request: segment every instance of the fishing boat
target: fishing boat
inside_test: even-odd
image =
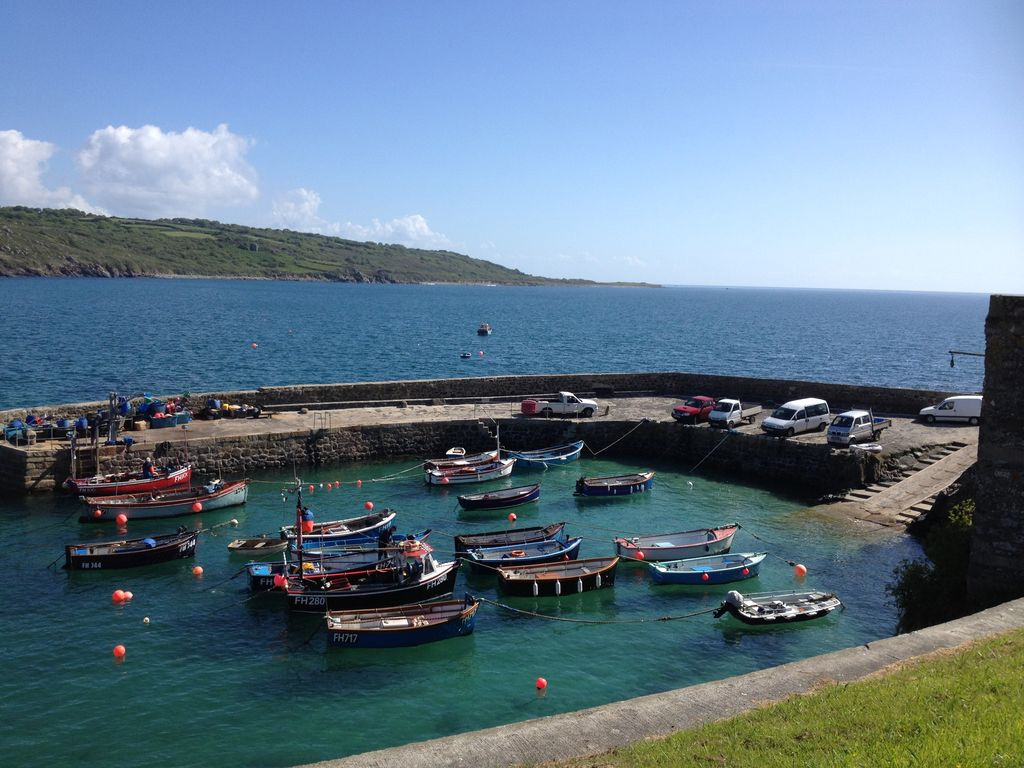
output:
[[[638,473],[612,476],[581,477],[577,480],[574,495],[590,497],[611,497],[634,494],[649,491],[653,486],[654,471],[647,471]]]
[[[550,466],[566,464],[579,459],[585,441],[577,441],[569,444],[528,451],[506,451],[508,457],[517,459],[517,468],[546,468]]]
[[[483,482],[507,476],[511,473],[516,460],[511,459],[498,459],[489,463],[449,469],[432,469],[425,472],[425,482],[432,485],[462,484]]]
[[[731,582],[757,577],[762,561],[767,557],[767,553],[734,553],[659,562],[650,564],[651,575],[656,583],[663,584],[711,585]]]
[[[493,329],[491,325],[487,323],[482,323],[477,330],[478,335],[485,336],[491,334]]]
[[[192,471],[191,463],[177,468],[165,467],[154,476],[148,477],[144,475],[142,470],[98,475],[87,478],[68,478],[63,484],[66,489],[81,496],[108,496],[154,492],[186,485],[190,482]]]
[[[506,594],[521,596],[557,596],[593,590],[613,586],[619,557],[602,557],[533,565],[498,567],[499,585]]]
[[[335,541],[349,541],[347,542],[389,540],[394,531],[389,529],[397,514],[390,508],[364,515],[346,519],[316,523],[310,532],[302,532],[302,540],[307,548]],[[291,541],[298,539],[295,524],[280,528],[282,538]]]
[[[264,591],[283,584],[283,578],[287,576],[303,575],[307,576],[342,573],[370,569],[383,562],[387,568],[387,560],[396,551],[391,548],[379,548],[375,546],[368,546],[361,548],[350,548],[332,553],[306,557],[301,560],[283,558],[277,561],[251,562],[245,565],[250,591],[255,592]]]
[[[248,556],[255,556],[284,551],[289,544],[288,540],[277,537],[272,537],[266,534],[261,537],[232,540],[227,546],[230,553]]]
[[[70,570],[105,570],[144,566],[194,556],[200,529],[190,531],[180,530],[176,533],[131,539],[93,543],[69,544],[65,546],[65,567]]]
[[[546,526],[536,526],[519,529],[513,529],[467,534],[454,535],[455,553],[457,557],[464,556],[470,548],[496,547],[522,544],[556,538],[560,536],[565,526],[564,521]]]
[[[561,538],[534,542],[496,547],[472,548],[464,555],[473,569],[479,571],[511,566],[570,561],[577,559],[582,538]]]
[[[736,522],[711,528],[705,528],[679,532],[615,538],[614,542],[616,547],[616,554],[627,558],[650,561],[664,561],[707,556],[725,553],[730,550],[734,536],[740,526]]]
[[[176,517],[245,504],[247,500],[249,481],[245,480],[227,482],[218,479],[202,486],[162,492],[136,493],[113,496],[82,496],[79,501],[92,507],[91,512],[80,516],[79,521],[83,523],[113,521],[122,513],[132,520]]]
[[[474,629],[479,600],[467,595],[464,600],[449,600],[364,610],[327,611],[326,618],[329,647],[364,648],[385,648],[413,646],[471,634]]]
[[[499,449],[467,455],[463,448],[451,448],[446,454],[445,458],[426,460],[423,468],[427,470],[438,469],[455,469],[492,463],[499,459]]]
[[[834,593],[818,591],[779,593],[755,593],[744,595],[732,589],[714,613],[714,618],[719,618],[727,613],[744,623],[752,625],[769,625],[804,621],[822,618],[843,605],[840,600]]]
[[[521,505],[538,500],[540,495],[540,484],[534,484],[474,494],[458,495],[458,503],[463,509],[471,511],[504,509]]]
[[[421,602],[451,594],[454,588],[460,560],[437,563],[428,544],[416,542],[415,547],[404,548],[387,563],[379,563],[372,568],[349,572],[291,576],[286,578],[283,588],[287,596],[289,607],[292,611],[322,613],[327,610],[351,610],[394,606]]]

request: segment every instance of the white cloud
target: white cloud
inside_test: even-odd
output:
[[[66,187],[48,189],[41,180],[47,163],[57,150],[56,146],[48,142],[26,138],[17,130],[0,131],[0,204],[60,208],[70,207],[89,212],[106,213],[91,205],[83,198]]]
[[[181,133],[165,132],[157,126],[147,125],[137,128],[109,126],[93,133],[77,157],[83,180],[91,197],[120,215],[134,215],[150,217],[197,217],[206,215],[210,208],[241,205],[253,202],[259,195],[256,173],[244,158],[252,142],[232,132],[222,123],[211,133],[190,127]]]
[[[444,234],[432,231],[425,217],[419,214],[413,214],[383,222],[374,218],[368,226],[349,222],[341,223],[328,221],[319,216],[320,195],[312,190],[301,188],[291,191],[277,199],[272,207],[275,224],[289,229],[343,237],[355,240],[380,242],[418,248],[439,249],[451,247],[452,243]]]

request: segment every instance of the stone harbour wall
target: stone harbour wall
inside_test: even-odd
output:
[[[985,380],[976,474],[976,505],[971,534],[971,554],[968,573],[968,594],[975,604],[988,605],[1024,595],[1024,475],[1024,297],[992,296],[986,326]]]

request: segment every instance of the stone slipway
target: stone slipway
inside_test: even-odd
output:
[[[444,768],[449,766],[493,768],[568,759],[601,753],[647,738],[660,737],[746,712],[763,704],[812,691],[823,682],[847,682],[861,679],[888,666],[1024,627],[1024,598],[948,623],[827,654],[726,679],[573,712],[312,764],[309,768]]]

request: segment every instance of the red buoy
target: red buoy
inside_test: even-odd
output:
[[[802,564],[796,564],[794,567],[794,572],[797,578],[802,578],[806,576],[807,572],[807,568]]]
[[[362,486],[362,480],[357,478],[356,485],[357,488],[361,488]]]
[[[124,600],[126,601],[130,601],[132,600],[134,596],[132,592],[128,590],[124,591]]]
[[[203,510],[203,506],[201,502],[197,501],[192,504],[191,510],[195,513],[201,512]]]
[[[515,513],[511,512],[510,512],[508,516],[508,519],[510,523],[514,523],[517,519],[517,515]]]
[[[702,581],[706,582],[709,580],[709,576],[706,572],[702,574]]]
[[[374,505],[372,501],[366,501],[364,505],[365,509],[369,511],[373,511]]]
[[[102,509],[97,508],[96,510],[95,508],[93,513],[94,517],[98,518],[102,517],[103,513]]]
[[[750,572],[748,567],[744,567],[741,572],[743,576],[748,576]]]
[[[635,559],[642,561],[645,560],[645,555],[643,551],[639,549],[638,549],[636,553]]]
[[[284,587],[286,583],[286,577],[281,574],[275,574],[273,577],[273,583],[275,587],[280,588]]]
[[[548,684],[545,678],[541,677],[538,677],[535,684],[537,690],[545,690]]]
[[[112,601],[115,603],[121,603],[125,601],[125,592],[120,589],[116,589],[112,594]]]
[[[113,654],[116,659],[123,659],[126,653],[126,649],[124,645],[118,644],[113,649]]]
[[[192,568],[192,574],[195,576],[201,576],[205,570],[201,566],[197,565]]]
[[[125,526],[128,520],[127,516],[123,513],[119,513],[116,518],[116,523],[120,526]]]
[[[310,484],[308,488],[308,489],[310,493],[314,492],[314,485]]]

